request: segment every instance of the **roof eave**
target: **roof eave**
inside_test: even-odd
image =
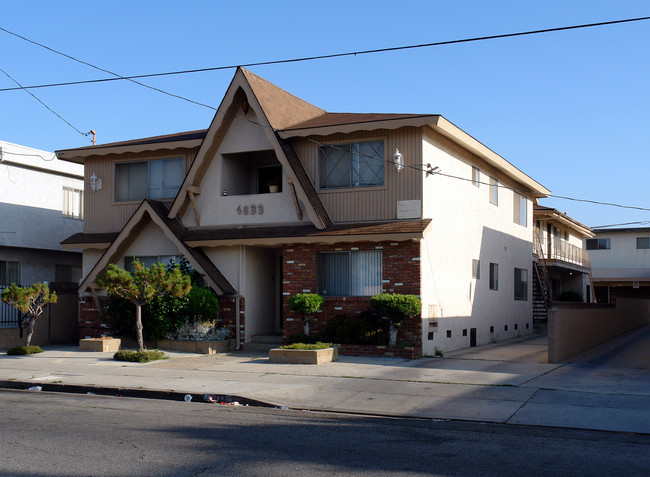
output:
[[[339,124],[305,128],[291,128],[278,131],[279,136],[283,139],[295,137],[325,136],[337,133],[349,134],[358,131],[366,131],[378,129],[395,129],[406,126],[419,127],[431,123],[432,119],[439,117],[439,115],[424,115],[407,118],[391,119],[385,119]]]
[[[62,160],[82,164],[87,157],[94,156],[103,156],[111,154],[136,153],[148,151],[163,150],[170,150],[182,148],[192,149],[201,145],[203,139],[193,139],[189,140],[173,141],[155,143],[131,145],[105,146],[97,146],[86,148],[61,150],[55,151],[56,156]]]

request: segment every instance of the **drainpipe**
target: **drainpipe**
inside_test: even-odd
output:
[[[241,347],[240,342],[240,300],[241,296],[237,295],[235,298],[235,314],[236,312],[235,320],[235,324],[236,326],[235,335],[236,342],[235,349],[239,351]]]

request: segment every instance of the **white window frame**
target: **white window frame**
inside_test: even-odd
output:
[[[318,286],[319,294],[326,296],[338,296],[342,297],[351,296],[372,296],[382,292],[383,262],[383,253],[379,250],[360,250],[358,251],[327,251],[319,252],[318,257]],[[324,268],[333,264],[326,264],[327,258],[335,255],[342,259],[343,266],[339,273],[346,275],[343,281],[347,285],[347,289],[342,293],[330,292],[326,287],[326,283],[330,281],[325,275],[328,271]],[[369,262],[378,262],[377,270],[374,270],[377,274],[373,276],[368,276],[364,277],[360,274],[366,272],[372,272],[373,270],[364,270],[353,262],[361,263],[364,257],[370,257]]]
[[[372,139],[343,143],[337,143],[325,144],[319,147],[318,154],[318,183],[319,189],[325,191],[330,190],[385,187],[386,174],[385,145],[385,141],[382,137],[381,139]],[[341,149],[351,148],[349,163],[348,176],[348,182],[342,185],[330,184],[325,173],[326,165],[324,164],[328,159],[329,152],[334,151],[341,152]],[[369,158],[365,158],[368,162],[375,161],[374,167],[381,171],[381,180],[377,183],[372,183],[360,182],[361,176],[361,168],[363,164],[361,157],[363,154],[358,150],[361,144],[371,144],[373,143],[380,145],[383,156],[378,156]],[[351,151],[356,148],[357,152]]]
[[[514,299],[518,301],[528,301],[528,270],[514,267]]]
[[[158,200],[173,200],[176,196],[182,185],[185,173],[184,164],[184,158],[181,156],[176,156],[172,157],[162,158],[143,161],[134,161],[116,162],[114,166],[114,203],[140,202],[145,199]],[[140,164],[146,164],[147,170],[147,175],[146,184],[140,188],[147,190],[143,198],[139,195],[133,196],[133,188],[129,183],[129,190],[126,198],[119,197],[120,193],[119,189],[120,185],[118,175],[118,169],[128,166]],[[181,169],[181,173],[178,179],[178,188],[175,184],[165,187],[164,181],[159,188],[153,188],[151,182],[151,168],[152,164],[161,164],[164,169],[164,162],[173,162],[180,162]],[[171,192],[167,195],[162,195],[158,197],[154,196],[153,192],[157,190],[162,190],[169,189]]]
[[[496,206],[498,206],[498,197],[499,183],[498,179],[494,178],[495,177],[490,177],[489,180],[489,199],[490,203]]]
[[[83,220],[84,201],[83,200],[83,190],[64,186],[63,191],[62,216],[65,218],[69,218]]]
[[[513,192],[513,222],[522,226],[527,227],[527,221],[528,201],[527,197],[522,195],[517,192]]]
[[[489,289],[492,290],[498,291],[499,287],[498,268],[499,268],[498,263],[493,263],[491,262],[489,266],[490,268],[490,272]]]
[[[480,187],[480,170],[477,166],[472,166],[472,184],[476,187]]]

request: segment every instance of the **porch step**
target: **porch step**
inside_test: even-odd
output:
[[[251,337],[251,341],[244,343],[244,352],[250,352],[263,353],[267,354],[269,350],[281,346],[283,342],[281,334],[273,334],[269,335],[255,335]]]

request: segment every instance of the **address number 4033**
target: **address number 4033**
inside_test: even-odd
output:
[[[236,210],[238,215],[262,215],[264,212],[264,208],[263,204],[252,204],[248,205],[239,205]]]

